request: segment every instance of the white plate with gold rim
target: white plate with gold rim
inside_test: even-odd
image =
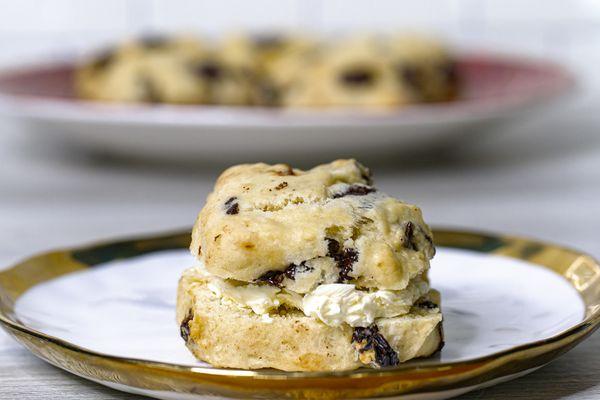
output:
[[[187,251],[189,234],[184,233],[120,241],[36,256],[0,273],[0,321],[5,329],[40,358],[80,376],[120,390],[166,399],[199,399],[205,396],[255,398],[275,397],[294,398],[360,398],[410,396],[401,398],[428,399],[446,398],[517,377],[541,367],[591,334],[600,324],[600,265],[589,256],[557,246],[507,236],[436,230],[435,234],[438,252],[432,264],[431,285],[441,292],[446,344],[440,353],[431,358],[415,360],[393,368],[326,373],[293,373],[270,370],[247,371],[212,367],[193,358],[180,338],[174,315],[176,285],[181,272],[194,262]]]

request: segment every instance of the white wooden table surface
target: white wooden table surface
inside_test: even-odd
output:
[[[600,114],[597,101],[571,102],[520,122],[469,145],[407,163],[395,160],[373,165],[377,184],[391,194],[422,206],[427,221],[434,225],[472,228],[531,236],[576,247],[600,257]],[[35,139],[23,137],[22,132],[7,121],[0,120],[0,265],[5,266],[32,253],[56,247],[79,244],[102,238],[187,227],[192,223],[220,167],[169,167],[145,164],[114,163],[105,158],[74,154],[68,149],[59,149],[43,145]],[[556,361],[529,376],[491,388],[464,395],[461,399],[600,399],[600,333],[590,339]],[[0,331],[0,399],[114,399],[137,398],[86,381],[52,367],[37,359]]]

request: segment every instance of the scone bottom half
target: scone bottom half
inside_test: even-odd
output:
[[[420,209],[390,197],[373,186],[370,171],[355,160],[339,160],[304,171],[285,165],[249,164],[230,167],[218,179],[194,226],[190,248],[198,264],[184,273],[178,286],[177,315],[181,335],[188,347],[197,358],[218,367],[250,369],[273,368],[289,371],[327,371],[350,370],[362,367],[392,367],[410,359],[429,356],[443,347],[442,318],[439,295],[429,287],[427,275],[430,260],[435,254],[431,232],[423,220]]]
[[[297,310],[283,307],[265,317],[217,296],[208,287],[207,281],[188,272],[180,279],[177,306],[177,319],[184,342],[195,357],[216,367],[247,369],[273,368],[288,371],[335,371],[352,370],[364,367],[371,368],[393,367],[407,360],[431,356],[443,347],[442,317],[439,302],[439,295],[433,290],[414,304],[408,313],[400,316],[380,319],[366,327],[352,327],[347,324],[330,326]]]

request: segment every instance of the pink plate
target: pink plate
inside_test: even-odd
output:
[[[455,102],[416,105],[390,110],[377,111],[345,108],[292,110],[268,108],[192,105],[111,104],[83,101],[76,98],[72,91],[73,61],[33,66],[0,73],[0,111],[17,118],[33,132],[40,132],[93,148],[129,156],[176,159],[253,159],[279,159],[304,153],[312,156],[361,155],[367,152],[392,152],[429,146],[445,142],[463,140],[465,133],[481,132],[491,126],[533,109],[562,94],[574,86],[574,80],[563,68],[547,62],[507,56],[473,54],[459,56],[458,69],[464,86],[461,98]]]

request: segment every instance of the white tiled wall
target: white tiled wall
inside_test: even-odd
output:
[[[600,62],[600,1],[596,0],[250,0],[41,0],[0,0],[0,64],[25,62],[42,54],[58,54],[83,50],[129,35],[154,29],[163,31],[191,30],[214,34],[231,29],[301,29],[327,33],[352,30],[389,30],[401,28],[429,31],[440,34],[460,47],[477,48],[517,52],[560,59],[582,73],[600,78],[600,73],[595,66]]]

